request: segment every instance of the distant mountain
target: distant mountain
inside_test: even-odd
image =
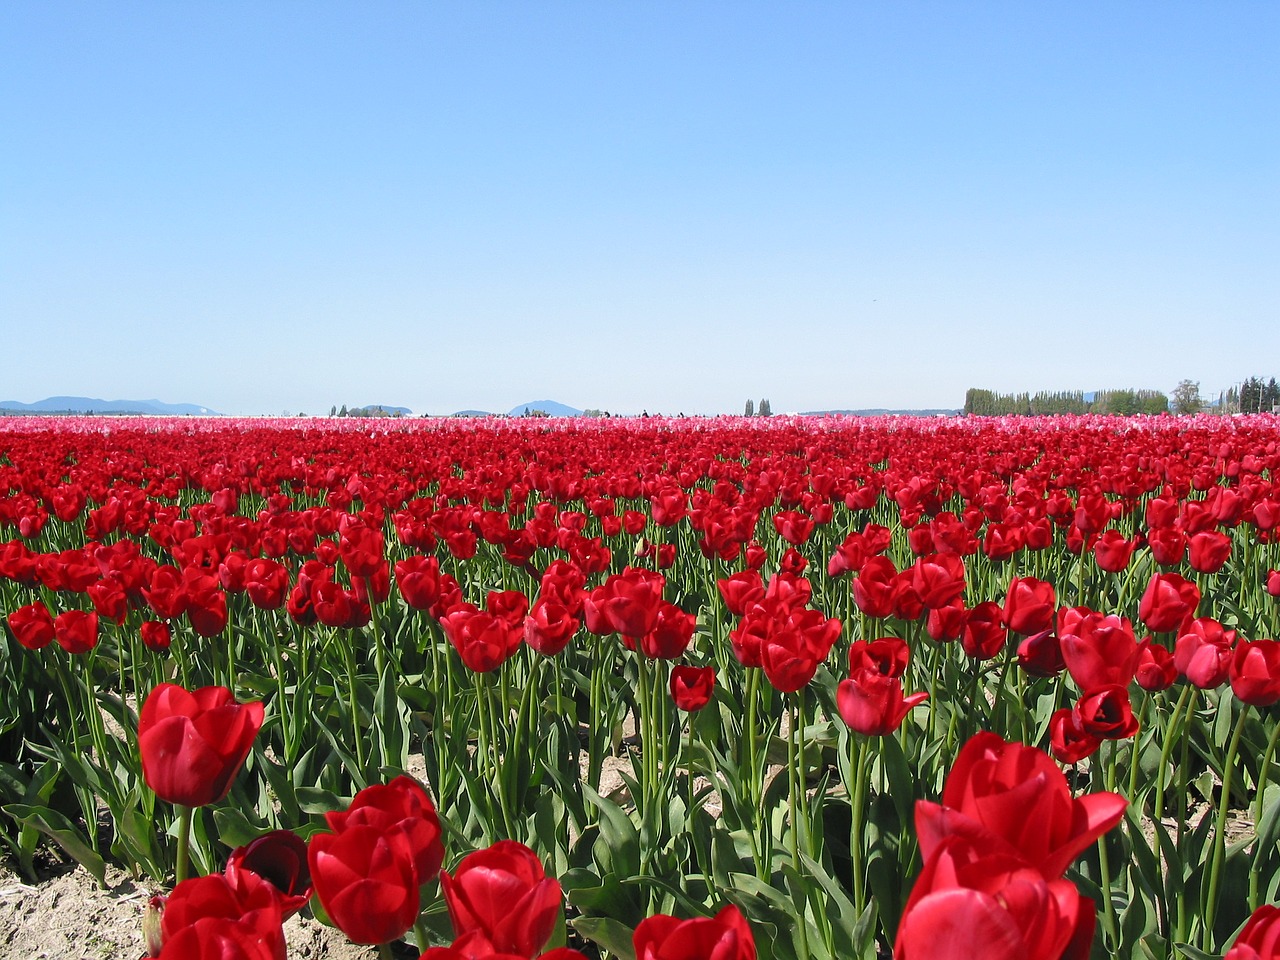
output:
[[[221,416],[221,414],[206,407],[190,404],[168,404],[155,399],[145,400],[105,400],[93,398],[66,396],[56,396],[32,403],[24,403],[17,401],[0,401],[0,411],[61,414],[72,413],[165,415],[169,416],[192,415]]]
[[[583,411],[552,400],[536,400],[520,404],[508,411],[508,416],[517,417],[522,416],[526,410],[530,412],[539,411],[553,417],[575,417],[583,415]]]
[[[494,414],[488,411],[470,409],[455,412],[451,416],[458,417],[485,417],[494,416]]]
[[[918,409],[899,409],[869,408],[871,409],[809,411],[803,412],[801,416],[831,416],[835,415],[858,416],[886,416],[890,415],[905,416],[958,416],[962,411],[958,409],[942,409],[938,408]]]

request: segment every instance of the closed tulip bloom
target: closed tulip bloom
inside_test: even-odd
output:
[[[372,784],[358,792],[346,810],[326,813],[326,820],[332,831],[339,834],[357,825],[374,826],[384,835],[398,834],[403,837],[411,858],[419,885],[434,879],[439,874],[444,852],[438,814],[429,796],[421,785],[408,775],[401,775],[384,784]]]
[[[1179,529],[1172,527],[1159,527],[1149,531],[1147,535],[1147,542],[1153,557],[1157,563],[1163,566],[1176,566],[1181,563],[1185,555],[1187,547],[1187,539],[1185,534]]]
[[[1054,676],[1062,671],[1065,665],[1058,636],[1051,630],[1046,630],[1023,639],[1018,645],[1016,654],[1019,667],[1029,675],[1047,677]]]
[[[1167,689],[1176,681],[1178,673],[1171,651],[1147,637],[1139,646],[1139,655],[1135,678],[1141,688],[1150,691],[1157,691]]]
[[[977,660],[988,660],[996,657],[1005,646],[1008,640],[1008,633],[1003,621],[1003,612],[999,604],[993,601],[984,601],[967,612],[963,629],[960,635],[961,644],[966,655]]]
[[[545,656],[555,656],[567,647],[579,628],[580,622],[560,600],[542,597],[535,602],[524,622],[524,639],[529,646]]]
[[[670,683],[670,690],[672,698],[677,708],[689,712],[699,711],[708,705],[713,695],[715,683],[715,670],[713,666],[700,667],[685,665],[678,665],[671,668]]]
[[[1064,764],[1076,764],[1095,753],[1101,744],[1101,739],[1087,732],[1080,727],[1074,711],[1064,707],[1055,712],[1050,719],[1050,749],[1055,759]]]
[[[1053,584],[1031,578],[1015,578],[1010,583],[1003,608],[1004,622],[1012,632],[1032,635],[1048,629],[1052,626],[1056,600]]]
[[[639,638],[652,629],[656,622],[665,584],[663,575],[654,571],[629,567],[622,573],[609,577],[604,584],[589,593],[584,600],[584,622],[590,632],[602,635],[616,632],[628,637]]]
[[[43,601],[38,601],[12,611],[7,615],[7,622],[19,644],[29,649],[38,650],[48,645],[55,638],[55,629],[54,618]]]
[[[1193,616],[1200,599],[1200,593],[1196,585],[1177,574],[1163,573],[1154,575],[1148,584],[1139,605],[1139,617],[1152,632],[1165,632],[1177,629],[1180,625]]]
[[[881,618],[890,616],[894,609],[894,583],[897,576],[897,571],[891,559],[883,556],[873,556],[864,563],[853,581],[854,601],[862,612],[869,617]]]
[[[840,682],[837,691],[837,707],[842,719],[855,732],[865,736],[885,736],[897,730],[911,709],[929,699],[927,691],[904,696],[901,677],[887,676],[875,670],[863,668],[857,671],[848,679]]]
[[[1223,960],[1280,960],[1280,907],[1270,904],[1265,904],[1258,907],[1248,919],[1225,956]]]
[[[1223,532],[1215,530],[1206,530],[1192,535],[1188,542],[1188,560],[1191,567],[1198,572],[1213,573],[1222,568],[1230,557],[1232,549],[1232,539]]]
[[[1266,707],[1280,701],[1280,641],[1269,639],[1254,640],[1238,643],[1231,658],[1229,674],[1232,690],[1236,697],[1244,703],[1259,707]]]
[[[233,884],[221,873],[182,881],[165,901],[160,923],[162,948],[158,956],[163,960],[286,960],[286,945],[282,927],[282,913],[278,894],[268,882],[254,875],[242,876],[238,884]]]
[[[946,779],[940,804],[924,801],[917,802],[915,819],[922,856],[928,861],[945,837],[956,834],[972,838],[992,852],[1003,852],[1028,861],[1047,878],[1061,877],[1079,854],[1122,819],[1128,801],[1115,793],[1096,793],[1074,798],[1064,774],[1049,756],[1038,749],[1018,743],[1007,743],[994,733],[982,732],[971,738],[961,750]]]
[[[189,692],[178,685],[165,683],[154,688],[145,701],[138,722],[138,743],[144,779],[158,797],[169,802],[191,807],[203,806],[224,799],[249,752],[263,720],[263,705],[259,702],[237,703],[227,688],[211,686]]]
[[[504,620],[469,604],[462,604],[441,619],[441,624],[450,642],[458,652],[465,666],[475,672],[489,672],[496,669],[516,652],[524,636],[523,622],[518,628]]]
[[[1232,651],[1237,639],[1236,631],[1225,629],[1215,618],[1203,617],[1190,622],[1176,640],[1173,655],[1176,670],[1195,686],[1202,689],[1213,689],[1228,681]]]
[[[309,866],[314,890],[330,919],[354,943],[370,945],[385,943],[400,937],[411,928],[419,913],[419,888],[411,854],[404,836],[398,833],[385,834],[377,827],[359,823],[338,833],[319,833],[312,836],[309,846]]]
[[[438,560],[433,556],[415,555],[396,562],[395,569],[396,584],[406,604],[414,609],[429,610],[440,596],[440,572]]]
[[[559,917],[563,896],[559,881],[546,875],[543,865],[534,852],[518,841],[504,840],[464,857],[454,872],[443,871],[440,875],[443,894],[457,937],[479,931],[497,952],[534,957],[551,937]]]
[[[675,659],[683,655],[691,640],[698,620],[695,615],[685,611],[675,604],[663,601],[660,606],[654,628],[638,639],[637,645],[643,656],[659,659]]]
[[[1137,666],[1139,647],[1131,625],[1127,619],[1114,615],[1105,616],[1099,613],[1092,613],[1079,623],[1074,632],[1060,635],[1059,640],[1066,669],[1082,691],[1088,692],[1098,688],[1114,685],[1126,685],[1133,679]]]
[[[759,573],[754,570],[747,570],[717,581],[717,588],[729,612],[735,616],[742,617],[750,605],[764,598],[765,586]]]
[[[1131,540],[1115,529],[1103,532],[1093,546],[1095,559],[1100,569],[1112,573],[1119,573],[1127,567],[1138,543],[1137,539]]]
[[[55,638],[61,647],[69,653],[75,655],[86,653],[97,645],[99,637],[98,630],[98,614],[77,610],[71,610],[60,613],[54,620]]]
[[[288,569],[282,564],[268,558],[256,558],[248,561],[245,567],[245,590],[254,606],[263,609],[277,609],[283,606],[289,589]]]
[[[903,911],[893,949],[894,960],[1044,960],[1087,960],[1097,915],[1093,901],[1082,896],[1070,881],[1038,872],[1035,867],[1005,852],[989,850],[969,837],[947,837],[925,863]]]
[[[868,669],[889,677],[900,677],[904,675],[910,660],[910,649],[906,642],[896,637],[885,637],[872,640],[859,640],[851,642],[848,656],[849,668],[851,675],[863,669]]]
[[[958,555],[934,553],[917,561],[911,568],[913,588],[926,608],[935,609],[948,606],[960,600],[965,590],[965,570],[963,562]]]
[[[636,960],[755,960],[756,952],[753,935],[748,922],[737,907],[731,905],[720,910],[715,916],[682,920],[670,915],[659,914],[643,919],[634,931],[633,944]]]

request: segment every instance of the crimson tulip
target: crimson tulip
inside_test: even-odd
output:
[[[1230,660],[1229,676],[1233,693],[1241,702],[1259,707],[1266,707],[1280,701],[1280,641],[1268,639],[1238,643]]]
[[[992,852],[1015,856],[1035,866],[1045,878],[1058,878],[1083,850],[1122,819],[1127,801],[1116,793],[1096,793],[1074,798],[1064,774],[1043,751],[1018,743],[1007,743],[995,733],[980,732],[963,746],[946,780],[940,804],[926,801],[917,801],[915,821],[922,855],[927,862],[945,838],[954,834],[970,837]]]
[[[1188,541],[1188,561],[1193,570],[1203,573],[1213,573],[1222,568],[1230,557],[1232,549],[1232,539],[1223,532],[1215,530],[1206,530],[1193,534]]]
[[[329,918],[354,943],[371,945],[386,943],[401,936],[412,927],[419,913],[419,887],[412,854],[406,836],[399,832],[385,833],[376,826],[360,823],[346,827],[341,833],[320,833],[313,835],[309,843],[308,860],[314,890]]]
[[[894,960],[968,960],[977,956],[989,960],[1087,960],[1097,915],[1093,901],[1082,896],[1070,881],[1039,872],[1035,866],[1009,853],[985,848],[981,843],[963,835],[944,838],[926,861],[903,911],[893,949]]]
[[[75,655],[86,653],[97,645],[99,637],[98,630],[98,614],[77,610],[70,610],[60,613],[54,620],[55,638],[61,647],[69,653]]]
[[[1015,578],[1010,583],[1003,608],[1004,623],[1012,632],[1028,635],[1034,635],[1050,628],[1052,624],[1056,602],[1055,592],[1052,584],[1032,578]]]
[[[885,736],[897,730],[910,710],[928,699],[928,692],[919,692],[904,697],[901,677],[887,676],[875,670],[864,668],[858,670],[849,678],[840,682],[837,689],[837,707],[842,718],[854,732],[867,736]]]
[[[682,920],[670,915],[656,914],[641,921],[634,931],[633,944],[636,960],[755,960],[756,952],[753,933],[746,919],[735,905],[723,907],[715,916]]]
[[[988,660],[997,656],[1008,641],[1008,633],[1003,622],[1003,612],[999,604],[994,601],[983,601],[967,612],[960,638],[962,647],[966,655],[977,660]]]
[[[1280,960],[1280,907],[1270,904],[1264,904],[1254,910],[1231,945],[1223,960]]]
[[[1173,657],[1176,670],[1198,688],[1213,689],[1226,682],[1229,676],[1232,650],[1236,640],[1236,631],[1224,628],[1218,620],[1208,617],[1194,619],[1187,624],[1175,642]]]
[[[524,640],[532,648],[545,656],[555,656],[567,647],[579,628],[580,622],[561,601],[543,596],[536,601],[524,621]]]
[[[190,808],[223,800],[247,755],[262,723],[264,710],[261,702],[237,703],[227,688],[214,686],[204,687],[190,692],[178,685],[166,683],[154,687],[144,703],[138,720],[138,743],[144,779],[148,785],[161,799]]]
[[[701,667],[686,665],[672,666],[669,683],[671,696],[677,708],[689,712],[694,712],[702,709],[708,705],[713,695],[715,682],[715,668],[711,666]]]
[[[547,876],[541,862],[533,851],[517,841],[503,840],[463,858],[454,872],[441,871],[441,890],[457,937],[479,931],[497,952],[532,957],[549,941],[559,917],[564,895],[557,879]]]
[[[1160,573],[1153,576],[1144,592],[1139,605],[1139,617],[1152,632],[1165,632],[1174,630],[1193,616],[1200,599],[1200,593],[1196,585],[1177,574],[1169,573]]]
[[[39,600],[10,612],[7,617],[8,625],[20,645],[29,649],[38,650],[48,645],[54,638],[56,633],[54,619],[44,602]]]
[[[295,832],[281,829],[269,832],[232,851],[224,869],[224,875],[231,888],[238,892],[243,891],[253,883],[245,875],[251,874],[268,882],[276,889],[281,911],[285,919],[297,913],[310,899],[312,888],[307,862],[307,845]]]
[[[1139,647],[1131,625],[1127,618],[1091,612],[1080,621],[1072,632],[1060,634],[1059,641],[1063,659],[1067,670],[1081,690],[1087,692],[1109,685],[1126,685],[1133,679],[1137,666]]]
[[[1176,681],[1178,673],[1173,655],[1167,648],[1157,643],[1151,637],[1140,642],[1138,661],[1135,676],[1136,681],[1141,688],[1150,691],[1157,691],[1167,689]]]
[[[1078,726],[1088,734],[1104,739],[1124,739],[1132,736],[1138,731],[1139,725],[1137,719],[1133,714],[1128,688],[1120,685],[1109,685],[1096,688],[1082,696],[1072,708]]]
[[[405,842],[419,886],[438,876],[444,853],[438,814],[429,796],[421,785],[407,775],[400,775],[385,784],[373,784],[359,791],[344,811],[333,811],[326,814],[326,820],[333,833],[341,833],[355,826],[363,825],[376,827],[382,835],[400,835]]]
[[[160,925],[162,948],[158,956],[163,960],[285,960],[286,950],[279,896],[270,882],[254,875],[242,875],[235,885],[220,873],[181,881],[165,900]]]
[[[414,609],[427,610],[436,602],[440,594],[440,572],[438,560],[433,556],[415,555],[396,562],[395,567],[395,574],[397,586],[406,604]]]
[[[1055,712],[1050,719],[1050,749],[1055,759],[1064,764],[1076,764],[1095,753],[1103,740],[1081,728],[1074,710],[1064,707]]]

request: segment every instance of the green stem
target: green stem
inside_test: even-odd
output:
[[[1101,891],[1103,896],[1104,916],[1104,928],[1107,940],[1113,950],[1118,946],[1118,931],[1114,904],[1111,889],[1112,877],[1107,846],[1107,838],[1105,834],[1098,839]],[[1106,775],[1106,785],[1109,790],[1113,788],[1115,779],[1118,744],[1112,740]]]
[[[179,808],[179,828],[177,858],[175,877],[175,886],[188,878],[190,870],[190,858],[189,853],[190,835],[193,812],[193,808],[181,804]]]
[[[1280,734],[1280,721],[1273,726],[1263,757],[1255,789],[1255,808],[1253,820],[1256,835],[1260,831],[1264,810],[1265,792],[1269,778],[1269,769]],[[1250,868],[1249,889],[1249,912],[1256,910],[1260,902],[1260,872],[1263,853],[1259,836],[1255,841],[1253,856]]]
[[[1225,858],[1225,832],[1230,803],[1235,761],[1241,737],[1249,716],[1249,705],[1241,703],[1240,715],[1236,723],[1227,749],[1222,776],[1222,789],[1216,821],[1208,890],[1204,908],[1204,925],[1202,948],[1207,951],[1212,950],[1214,943],[1214,926],[1220,894],[1222,868]]]
[[[866,772],[869,749],[869,738],[859,736],[854,788],[852,798],[850,835],[849,839],[852,881],[854,896],[855,916],[861,916],[866,906],[862,849],[863,822],[865,810],[867,777]]]

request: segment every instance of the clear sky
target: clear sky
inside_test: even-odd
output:
[[[622,412],[740,413],[746,399],[769,397],[774,412],[859,407],[959,407],[969,385],[1003,392],[1136,386],[1169,390],[1188,377],[1212,395],[1251,374],[1280,375],[1280,2],[1256,2],[658,2],[327,2],[107,3],[6,0],[0,15],[0,398],[30,402],[57,394],[199,403],[230,414],[326,413],[331,405],[381,403],[439,415],[470,407],[498,411],[538,398]]]

